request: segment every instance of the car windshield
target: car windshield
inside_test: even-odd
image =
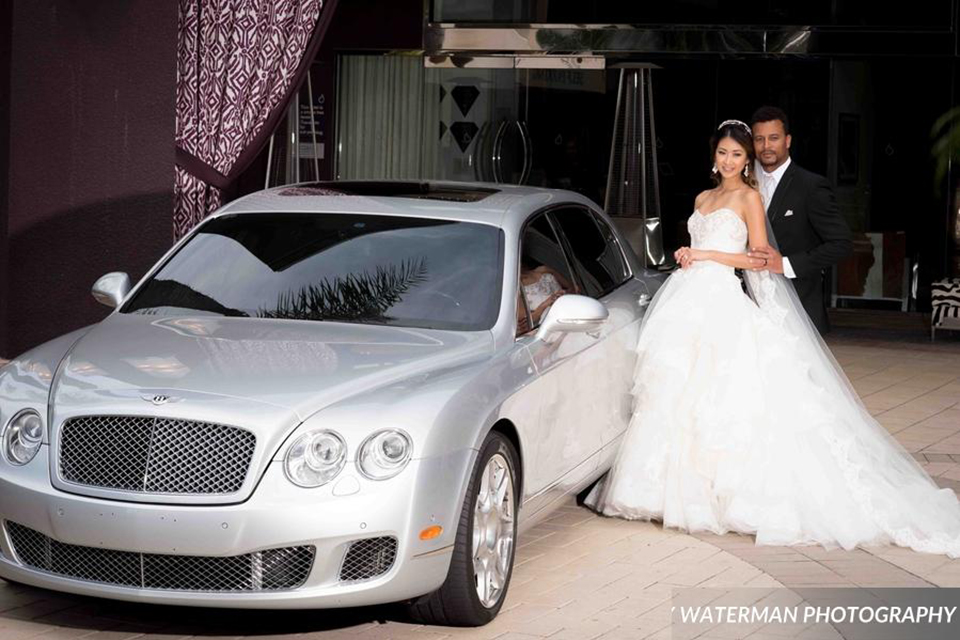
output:
[[[493,327],[499,311],[504,243],[500,229],[482,224],[407,217],[345,214],[270,214],[229,215],[208,221],[124,306],[121,312],[154,315],[182,315],[185,310],[213,315],[377,324],[455,330],[485,330]]]

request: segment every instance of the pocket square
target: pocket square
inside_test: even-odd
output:
[[[788,217],[794,215],[794,212],[791,210],[787,210],[784,215],[784,217]]]

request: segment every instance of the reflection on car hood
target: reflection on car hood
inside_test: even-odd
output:
[[[454,332],[380,326],[238,318],[207,317],[153,318],[148,316],[115,314],[92,329],[73,347],[57,379],[53,400],[75,404],[85,395],[87,405],[96,397],[106,400],[113,394],[124,396],[142,390],[178,391],[240,398],[294,410],[301,419],[336,401],[414,374],[488,357],[493,343],[489,332]]]

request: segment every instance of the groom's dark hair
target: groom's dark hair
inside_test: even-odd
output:
[[[751,128],[760,122],[767,122],[775,120],[779,120],[783,123],[784,129],[784,133],[790,135],[790,126],[788,118],[785,112],[780,108],[773,106],[763,106],[755,111],[751,119]]]

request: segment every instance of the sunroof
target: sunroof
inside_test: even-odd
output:
[[[325,181],[298,185],[279,191],[278,195],[291,196],[307,196],[311,195],[326,196],[348,195],[367,196],[395,197],[462,202],[478,202],[493,194],[498,193],[497,189],[474,187],[463,188],[439,185],[427,182],[347,181]]]

